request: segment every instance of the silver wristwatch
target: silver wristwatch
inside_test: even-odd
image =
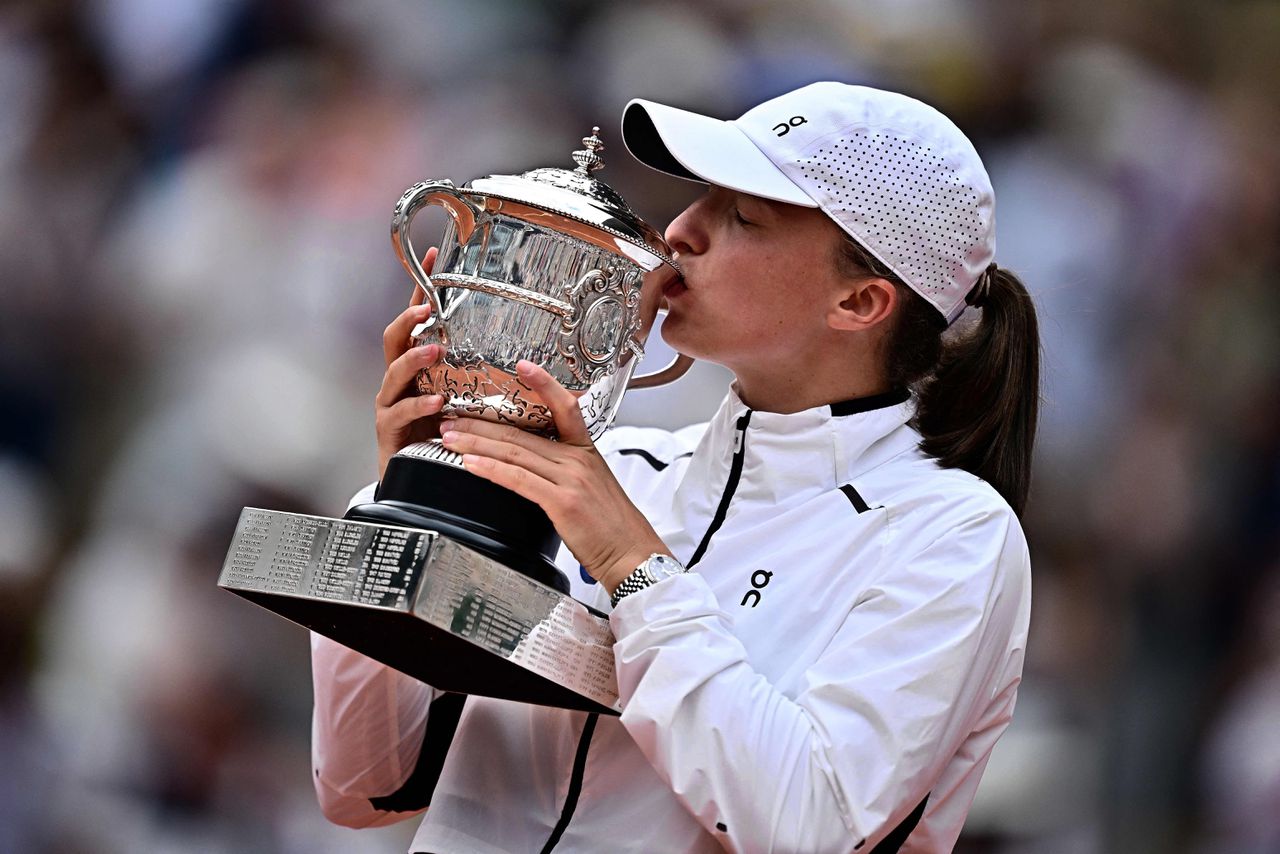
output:
[[[611,597],[611,603],[615,608],[624,597],[671,577],[687,572],[686,567],[672,556],[656,552],[644,561],[618,585]]]

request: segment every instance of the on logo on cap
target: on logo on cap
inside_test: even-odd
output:
[[[785,136],[792,127],[797,127],[808,122],[806,117],[800,115],[791,117],[788,121],[780,123],[774,126],[773,129],[778,137]]]

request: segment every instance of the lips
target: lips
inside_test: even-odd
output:
[[[669,300],[682,294],[688,290],[687,286],[683,277],[675,277],[664,285],[662,292],[663,297]]]

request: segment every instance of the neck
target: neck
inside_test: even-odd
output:
[[[868,370],[857,362],[845,362],[846,370],[814,370],[814,365],[828,366],[842,364],[837,360],[827,359],[813,361],[806,370],[797,366],[782,370],[734,370],[737,392],[741,400],[753,410],[786,414],[797,412],[833,402],[865,397],[890,391],[889,386],[881,370]]]
[[[885,393],[890,390],[888,386],[853,390],[833,390],[829,392],[819,392],[805,393],[784,390],[782,394],[771,395],[767,394],[758,395],[747,387],[739,378],[736,385],[739,398],[752,410],[785,414],[789,414],[840,401],[857,399]]]

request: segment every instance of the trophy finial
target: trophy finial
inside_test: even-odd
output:
[[[602,151],[604,147],[598,135],[600,127],[592,127],[592,135],[582,138],[583,150],[574,151],[571,156],[578,165],[577,173],[586,176],[604,167],[604,161],[598,152]]]

